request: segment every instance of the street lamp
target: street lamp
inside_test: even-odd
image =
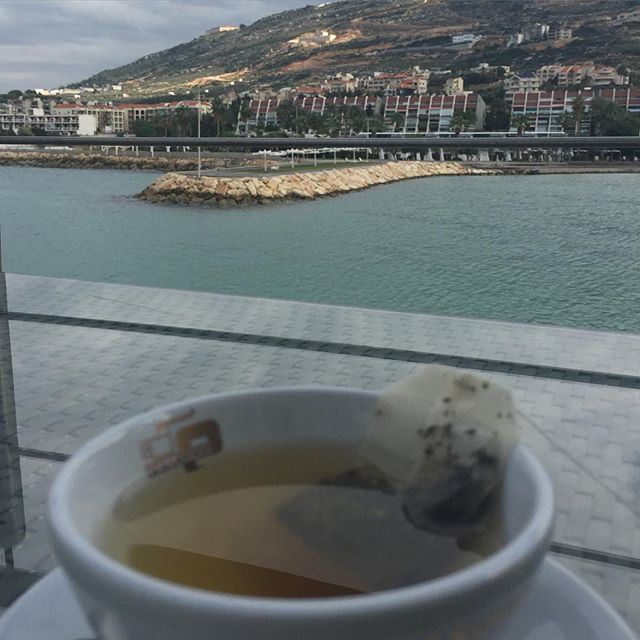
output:
[[[197,95],[198,103],[197,108],[198,112],[197,127],[197,136],[199,140],[201,137],[201,90],[202,89],[198,88],[198,97]],[[201,177],[201,148],[202,147],[198,146],[198,168],[197,173],[199,180]],[[205,90],[205,93],[209,93],[209,90]]]

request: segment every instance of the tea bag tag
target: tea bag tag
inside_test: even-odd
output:
[[[379,398],[374,422],[362,446],[362,458],[379,469],[402,498],[405,515],[419,528],[455,533],[472,529],[477,525],[484,503],[501,480],[509,453],[518,440],[518,430],[510,392],[494,383],[471,374],[443,366],[425,366],[417,369],[404,379],[388,388]]]

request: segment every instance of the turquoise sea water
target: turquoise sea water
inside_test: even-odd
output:
[[[274,206],[218,211],[210,209],[152,205],[129,198],[156,177],[152,174],[112,171],[0,167],[0,210],[5,270],[22,273],[389,309],[640,332],[640,175],[448,177],[401,182],[335,198]]]

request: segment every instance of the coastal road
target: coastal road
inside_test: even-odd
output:
[[[172,146],[189,146],[193,147],[252,150],[256,151],[263,150],[317,148],[364,148],[423,151],[430,149],[512,149],[516,148],[545,149],[621,150],[625,149],[640,150],[640,137],[494,137],[410,138],[406,137],[390,138],[367,138],[363,137],[337,138],[256,138],[138,137],[75,136],[13,136],[6,138],[6,143],[11,145],[78,146],[103,145],[153,147]]]

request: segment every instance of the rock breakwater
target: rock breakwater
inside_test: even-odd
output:
[[[188,171],[197,169],[197,159],[193,157],[182,158],[178,157],[154,156],[135,156],[76,153],[35,152],[23,151],[0,151],[0,165],[11,165],[52,168],[88,168],[136,170],[159,171]],[[222,168],[233,166],[246,166],[252,163],[247,160],[239,158],[202,158],[202,165],[203,169]]]
[[[291,200],[308,200],[365,189],[369,187],[403,180],[435,176],[472,175],[485,175],[497,172],[468,167],[456,162],[437,162],[403,161],[318,171],[272,175],[225,177],[205,176],[198,178],[194,176],[170,173],[158,178],[137,196],[148,201],[218,206],[253,204],[263,204]]]

